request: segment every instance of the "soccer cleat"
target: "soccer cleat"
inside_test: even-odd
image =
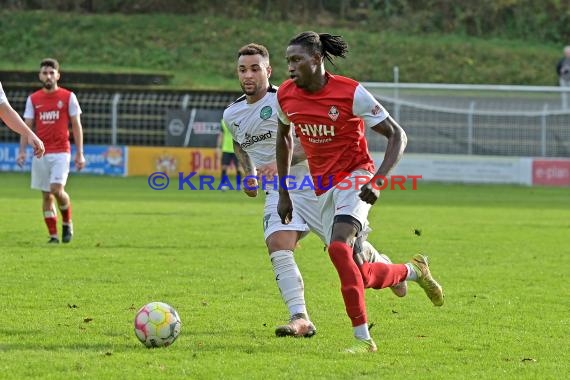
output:
[[[410,262],[418,277],[417,282],[423,289],[428,297],[435,306],[442,306],[444,302],[444,296],[442,287],[438,283],[432,276],[429,268],[427,256],[424,256],[420,254],[415,254]]]
[[[375,352],[377,351],[377,347],[372,338],[368,340],[356,338],[356,343],[351,347],[345,350],[346,353],[356,354],[361,353],[370,353]]]
[[[312,322],[309,321],[307,316],[303,313],[299,313],[292,316],[288,324],[277,327],[275,331],[276,336],[279,337],[291,336],[294,337],[311,337],[316,334],[316,329]]]
[[[62,242],[64,243],[68,243],[72,240],[73,234],[73,224],[65,225],[66,224],[62,225]]]
[[[59,242],[60,242],[58,238],[54,237],[50,237],[50,238],[47,243],[50,244],[59,244]]]
[[[392,262],[388,256],[384,254],[379,253],[367,240],[362,243],[362,248],[361,252],[354,253],[354,258],[358,265],[362,265],[363,262],[375,263],[376,262],[381,262],[389,264],[392,264]],[[399,297],[404,297],[407,293],[407,281],[403,281],[391,287],[390,288],[395,295]]]

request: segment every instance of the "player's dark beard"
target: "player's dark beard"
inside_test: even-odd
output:
[[[44,83],[43,81],[43,87],[48,90],[49,90],[53,89],[54,85],[54,83],[45,81]]]

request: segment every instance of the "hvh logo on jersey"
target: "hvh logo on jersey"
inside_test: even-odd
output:
[[[330,137],[335,136],[335,127],[332,125],[318,124],[320,125],[314,124],[295,124],[299,129],[302,135],[306,136],[315,137]]]
[[[49,111],[45,112],[40,112],[39,117],[40,120],[43,121],[50,121],[59,120],[59,111]]]
[[[328,113],[329,117],[334,121],[336,121],[337,120],[339,116],[339,112],[336,106],[331,106],[331,107]]]

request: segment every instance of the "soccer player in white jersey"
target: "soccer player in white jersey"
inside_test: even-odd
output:
[[[251,176],[247,183],[249,188],[244,188],[246,194],[253,197],[257,195],[260,185],[266,195],[263,220],[264,236],[279,289],[290,313],[290,323],[276,327],[276,336],[302,336],[309,337],[315,334],[316,330],[309,318],[305,303],[303,279],[295,261],[293,253],[298,241],[311,230],[325,243],[318,207],[318,200],[310,185],[290,191],[296,207],[291,223],[283,225],[277,213],[277,182],[271,177],[276,174],[275,147],[277,126],[276,97],[277,88],[268,83],[271,72],[268,51],[263,45],[249,44],[238,50],[238,77],[244,94],[224,110],[223,121],[230,131],[234,141],[234,149],[244,168],[246,176]],[[300,183],[304,180],[311,181],[304,152],[300,149],[296,153],[290,174]],[[357,249],[357,260],[371,262],[380,261],[389,262],[389,258],[378,253],[369,243],[364,241]],[[392,288],[393,292],[400,297],[405,296],[407,289],[406,283],[402,282]],[[254,176],[261,176],[259,181]]]
[[[315,191],[318,196],[323,227],[328,244],[329,255],[338,273],[346,311],[351,321],[356,342],[347,351],[353,353],[374,352],[378,349],[369,332],[364,294],[364,288],[379,289],[396,284],[404,280],[417,281],[435,306],[443,306],[444,299],[442,287],[431,276],[426,256],[416,254],[407,264],[373,263],[360,263],[353,260],[353,241],[368,223],[368,213],[371,207],[378,199],[385,180],[402,155],[407,141],[405,132],[374,97],[358,82],[349,78],[332,74],[325,70],[324,60],[336,57],[344,57],[348,50],[346,42],[339,36],[309,31],[295,36],[289,43],[286,54],[290,78],[281,85],[277,93],[279,122],[276,144],[276,157],[279,176],[283,178],[289,174],[291,161],[294,130],[305,151],[314,183],[321,183]],[[364,128],[369,128],[387,138],[388,142],[383,160],[377,171],[367,146]],[[284,224],[290,222],[296,207],[286,186],[280,186],[278,212]]]
[[[1,83],[0,84],[0,119],[11,129],[22,136],[23,140],[28,144],[32,146],[36,157],[42,157],[45,151],[45,148],[43,143],[37,136],[24,122],[10,104],[6,96]]]

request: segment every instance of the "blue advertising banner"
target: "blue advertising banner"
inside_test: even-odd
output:
[[[86,166],[80,173],[119,176],[126,176],[127,158],[127,148],[123,146],[84,145],[84,154],[86,161]],[[31,168],[32,151],[31,147],[27,147],[27,158],[22,168],[16,164],[19,148],[19,143],[0,143],[0,171],[30,172]],[[73,161],[75,150],[72,146],[71,165],[71,172],[76,172]]]

